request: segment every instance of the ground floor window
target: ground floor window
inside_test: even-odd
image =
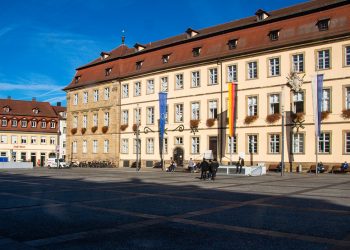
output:
[[[258,136],[256,135],[248,135],[248,151],[250,154],[254,154],[258,153]]]
[[[154,154],[154,139],[152,138],[147,138],[146,141],[146,153],[149,154]]]
[[[330,133],[321,133],[319,139],[319,149],[318,147],[319,153],[330,153],[331,146],[330,137]]]
[[[228,136],[227,139],[227,153],[230,154],[231,152],[231,146],[232,148],[232,153],[237,153],[237,136],[233,136],[232,140],[233,139],[232,141],[230,136]]]
[[[304,134],[302,133],[294,133],[296,134],[292,134],[292,153],[299,154],[305,153],[304,152]]]
[[[346,154],[350,154],[350,132],[346,132],[345,135],[345,141],[344,146],[345,144],[345,150],[344,150]]]
[[[129,146],[128,139],[122,139],[121,146],[121,153],[126,154],[127,154],[129,150],[128,148]]]
[[[278,134],[270,134],[269,137],[269,153],[272,154],[276,154],[280,153],[280,135]]]
[[[200,138],[198,137],[192,137],[191,140],[191,153],[194,154],[199,154],[200,152]]]

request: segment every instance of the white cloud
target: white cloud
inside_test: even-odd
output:
[[[52,91],[54,87],[54,89],[62,89],[62,87],[61,86],[46,84],[25,84],[17,83],[6,83],[0,82],[0,89],[3,90],[21,90],[40,91]]]
[[[62,102],[66,101],[66,97],[65,95],[63,96],[58,96],[44,100],[44,102],[48,102],[52,103],[57,102]]]

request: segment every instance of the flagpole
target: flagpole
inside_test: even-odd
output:
[[[315,173],[316,177],[318,173],[318,158],[319,144],[319,135],[316,135],[316,164]]]
[[[233,136],[231,136],[230,139],[231,143],[230,152],[230,161],[232,167],[233,165],[232,159],[233,149]]]

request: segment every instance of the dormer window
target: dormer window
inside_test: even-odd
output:
[[[315,24],[318,26],[319,31],[325,31],[329,29],[329,26],[330,20],[328,17],[327,19],[317,20],[319,21]]]
[[[136,63],[136,70],[140,70],[142,68],[143,62],[144,61],[139,61],[137,62]]]
[[[201,51],[201,47],[195,47],[197,48],[193,48],[192,53],[194,57],[195,57],[199,56]]]
[[[186,30],[187,38],[191,38],[199,34],[199,32],[190,28],[189,28]]]
[[[81,76],[76,76],[75,79],[75,83],[78,83],[79,81]]]
[[[232,39],[230,40],[229,40],[227,44],[229,49],[230,50],[235,49],[237,47],[237,43],[238,39]]]
[[[36,114],[40,113],[39,112],[39,109],[35,108],[34,110],[33,108],[33,113]]]
[[[262,21],[269,17],[269,14],[265,11],[261,9],[260,9],[256,11],[255,16],[256,14],[256,20],[259,21],[257,22]]]
[[[147,47],[138,43],[137,42],[134,46],[134,47],[136,50],[136,52],[138,52],[143,50]]]
[[[2,127],[6,127],[7,125],[7,121],[6,117],[3,117],[2,122],[1,120],[1,125]]]
[[[105,76],[109,76],[111,74],[112,68],[106,68],[105,71]]]
[[[10,111],[10,107],[8,106],[4,106],[6,107],[3,107],[4,112],[9,113]]]
[[[270,41],[277,41],[279,38],[279,30],[272,30],[274,31],[270,31],[268,35],[270,39]]]
[[[168,55],[163,55],[162,58],[162,62],[164,63],[168,63],[170,58],[170,54],[166,54]]]
[[[100,57],[101,55],[101,60],[108,58],[110,55],[109,53],[105,52],[101,52]]]

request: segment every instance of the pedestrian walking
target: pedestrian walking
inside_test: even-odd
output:
[[[214,158],[210,165],[211,179],[211,180],[215,180],[217,171],[219,167],[219,163],[218,163],[216,158]]]
[[[239,157],[239,159],[237,163],[236,174],[238,173],[241,174],[242,170],[242,166],[244,166],[244,159],[241,157]]]
[[[188,168],[191,173],[193,173],[195,169],[194,168],[195,165],[191,157],[188,164]]]
[[[204,179],[204,181],[207,177],[207,174],[209,170],[209,164],[204,157],[203,160],[200,164],[201,174],[201,175],[200,179]]]

